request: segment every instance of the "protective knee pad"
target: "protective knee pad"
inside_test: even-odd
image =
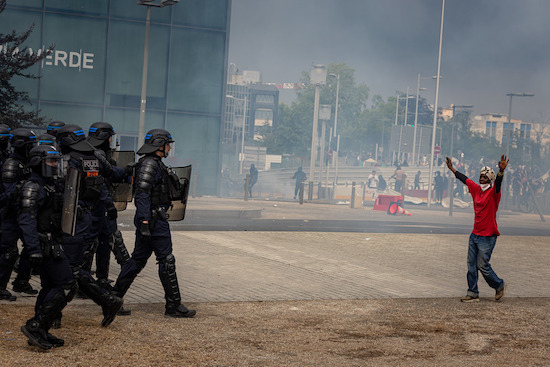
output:
[[[66,284],[62,287],[64,291],[65,296],[67,303],[71,301],[74,297],[76,294],[78,290],[78,284],[76,280],[72,280],[71,282]]]
[[[113,239],[112,250],[116,260],[119,265],[122,265],[127,262],[130,258],[129,253],[125,245],[121,232],[117,229],[113,234]]]
[[[179,304],[181,300],[176,272],[175,262],[175,258],[172,253],[164,258],[159,260],[159,276],[165,292],[165,298],[168,304]]]

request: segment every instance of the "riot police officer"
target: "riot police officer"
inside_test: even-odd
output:
[[[18,224],[17,216],[19,208],[17,198],[18,191],[21,185],[30,176],[30,170],[27,165],[30,150],[36,145],[36,135],[30,129],[18,128],[10,132],[10,144],[13,150],[2,166],[2,182],[4,191],[0,199],[0,206],[2,210],[2,217],[1,226],[2,236],[0,246],[0,290],[1,298],[13,301],[17,298],[10,294],[6,288],[18,257],[17,241],[22,237],[22,232]],[[21,292],[33,295],[39,293],[29,283],[31,272],[31,267],[25,246],[19,257],[18,273],[12,285],[15,292]]]
[[[62,175],[62,158],[54,146],[40,145],[30,151],[28,164],[32,171],[29,179],[25,182],[20,191],[20,206],[19,223],[23,233],[24,243],[32,262],[40,262],[41,289],[35,305],[35,315],[20,328],[23,334],[29,338],[28,344],[44,349],[63,346],[64,340],[56,337],[49,333],[55,318],[60,314],[62,310],[72,299],[77,289],[77,284],[68,260],[63,250],[62,242],[61,219],[63,197],[62,182],[58,182],[58,177]]]
[[[144,143],[137,153],[144,156],[140,159],[136,167],[134,188],[136,212],[134,222],[136,229],[136,237],[135,248],[129,261],[124,264],[114,287],[115,291],[122,296],[126,293],[133,281],[146,264],[146,263],[154,251],[159,265],[159,276],[164,289],[166,303],[165,310],[165,316],[180,318],[181,317],[192,317],[196,314],[195,310],[188,309],[182,304],[176,272],[175,258],[172,252],[172,244],[170,230],[165,210],[171,205],[171,197],[169,191],[170,179],[168,169],[161,160],[167,157],[173,140],[169,132],[163,129],[153,129],[147,133]]]
[[[108,277],[109,272],[110,254],[112,250],[116,260],[122,266],[130,257],[123,240],[122,234],[117,228],[117,210],[111,197],[111,193],[114,189],[112,179],[106,178],[103,186],[102,193],[99,201],[92,212],[92,231],[95,238],[93,246],[96,257],[96,277],[100,284],[104,287],[110,288]],[[112,125],[106,122],[95,122],[90,126],[87,141],[97,150],[101,150],[105,155],[107,159],[112,166],[113,170],[118,172],[118,176],[124,175],[131,176],[133,172],[132,166],[125,168],[117,167],[115,162],[112,158],[112,153],[115,147],[116,142],[113,140],[115,133]],[[121,308],[118,315],[129,315],[131,311]],[[93,254],[92,252],[87,260],[87,266],[91,267]]]
[[[68,258],[80,290],[89,298],[102,307],[104,318],[101,324],[106,327],[113,321],[117,313],[122,306],[123,300],[100,286],[98,282],[83,267],[87,253],[89,253],[92,239],[90,235],[92,222],[91,211],[99,200],[103,188],[104,176],[110,177],[114,174],[112,168],[103,155],[94,155],[94,148],[87,142],[84,131],[78,126],[69,124],[62,127],[57,131],[56,138],[68,167],[67,180],[66,186],[70,186],[68,183],[79,182],[80,188],[78,195],[78,209],[76,213],[64,213],[65,217],[61,221],[72,223],[76,214],[76,222],[73,235],[65,234],[63,240],[64,251]],[[75,193],[66,190],[65,195],[70,196]]]
[[[57,143],[55,139],[55,136],[52,135],[47,133],[45,133],[38,136],[37,135],[37,139],[38,145],[45,145],[52,146],[57,148]]]
[[[3,205],[5,205],[5,201],[3,193],[4,189],[3,184],[1,178],[1,173],[2,167],[5,161],[9,156],[9,140],[11,135],[9,126],[4,124],[0,124],[0,194],[2,198]],[[6,300],[15,301],[16,297],[11,294],[10,292],[5,289],[5,285],[4,288],[0,288],[0,300]],[[0,229],[1,227],[1,214],[0,216]],[[0,244],[1,242],[1,229],[0,231]]]

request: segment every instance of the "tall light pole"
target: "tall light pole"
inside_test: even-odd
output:
[[[241,149],[240,162],[240,166],[239,173],[241,174],[243,173],[244,153],[244,146],[245,136],[247,109],[247,96],[245,95],[243,103],[243,119],[241,137]]]
[[[145,120],[146,104],[147,82],[148,64],[149,42],[150,24],[151,6],[156,7],[161,7],[174,5],[180,0],[161,0],[158,2],[155,0],[138,0],[137,5],[147,6],[146,23],[143,64],[142,75],[141,96],[138,141],[138,145],[144,142],[144,138]]]
[[[418,77],[417,87],[416,98],[416,103],[415,114],[413,138],[413,151],[412,155],[413,155],[412,165],[415,166],[417,165],[416,152],[416,140],[417,132],[418,114],[420,91],[422,90],[426,90],[426,88],[420,88],[420,82],[421,76],[419,72]]]
[[[326,84],[327,68],[325,65],[313,64],[310,73],[310,83],[315,86],[314,113],[313,119],[312,138],[309,177],[309,185],[308,200],[312,201],[313,193],[313,186],[315,170],[316,156],[317,145],[319,102],[320,86]]]
[[[430,165],[428,181],[428,191],[427,206],[430,207],[431,201],[432,190],[433,174],[433,168],[434,152],[436,135],[438,112],[438,99],[439,93],[440,75],[441,65],[442,43],[444,22],[444,18],[445,0],[442,0],[442,7],[441,16],[440,31],[439,46],[438,59],[438,63],[436,79],[436,88],[434,108],[433,128],[432,133],[432,140],[430,156]]]
[[[335,116],[334,125],[333,136],[336,140],[337,136],[338,111],[339,109],[339,92],[340,78],[340,74],[329,74],[329,76],[338,78],[337,79],[336,99],[335,104]],[[338,141],[339,143],[339,138],[337,141],[336,154],[333,154],[333,159],[335,170],[334,184],[336,185],[336,180],[337,180],[339,152],[338,153],[339,146]],[[328,181],[328,174],[327,176],[327,183]]]
[[[511,136],[512,127],[511,129],[511,118],[512,102],[512,98],[515,97],[531,97],[535,95],[532,93],[509,93],[505,95],[509,97],[509,105],[507,128],[507,145],[506,154],[508,157],[509,153]]]

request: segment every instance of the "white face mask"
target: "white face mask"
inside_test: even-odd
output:
[[[483,192],[484,191],[485,191],[491,188],[492,185],[489,183],[485,184],[480,184],[480,186]]]

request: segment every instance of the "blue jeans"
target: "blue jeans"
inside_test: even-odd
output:
[[[496,242],[497,236],[479,236],[472,233],[469,238],[468,257],[467,261],[468,271],[467,275],[468,287],[467,295],[477,297],[479,293],[477,284],[478,280],[478,270],[479,270],[490,287],[496,290],[500,290],[504,285],[504,281],[497,276],[489,263]]]

